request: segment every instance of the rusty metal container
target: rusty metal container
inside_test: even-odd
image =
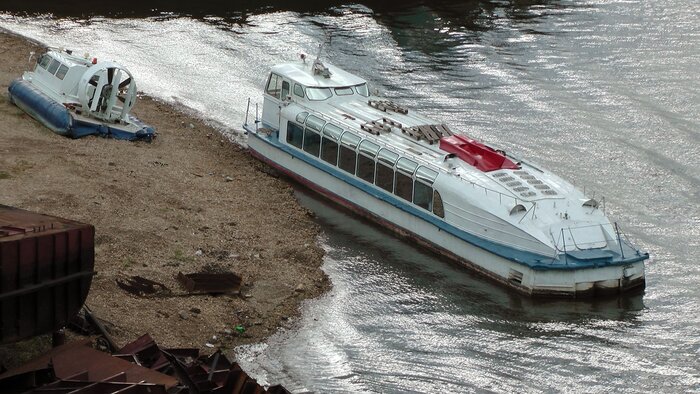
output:
[[[56,217],[34,213],[0,204],[0,344],[22,340],[59,329],[79,311],[86,299],[94,272],[94,226]]]

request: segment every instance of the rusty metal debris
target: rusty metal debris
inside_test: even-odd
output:
[[[229,293],[239,293],[241,285],[241,277],[233,273],[229,272],[214,273],[204,272],[185,274],[179,271],[177,278],[184,287],[190,293],[205,293],[214,294]]]
[[[0,204],[0,311],[0,343],[8,343],[29,338],[59,329],[79,311],[87,296],[94,273],[94,226],[56,217],[29,212]]]
[[[166,286],[158,282],[139,276],[133,276],[126,278],[118,278],[116,281],[117,285],[123,290],[131,294],[142,297],[156,294],[169,293],[170,291]]]
[[[92,349],[88,340],[78,341],[61,346],[21,367],[0,375],[0,385],[3,393],[64,393],[89,394],[134,393],[168,394],[183,393],[208,394],[289,393],[284,387],[278,385],[265,389],[243,371],[237,363],[231,363],[220,351],[208,356],[200,356],[198,349],[161,349],[147,333],[119,350],[117,354],[111,355]]]

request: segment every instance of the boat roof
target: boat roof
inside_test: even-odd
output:
[[[91,65],[91,59],[81,57],[71,54],[66,53],[64,50],[49,49],[46,54],[50,55],[60,61],[67,66],[71,67],[76,65],[87,66]]]
[[[326,66],[332,75],[328,78],[322,75],[314,73],[312,69],[313,62],[308,60],[304,62],[287,63],[276,65],[271,70],[275,73],[287,77],[296,82],[308,87],[331,87],[329,88],[351,86],[366,83],[366,80],[352,74],[332,65]]]

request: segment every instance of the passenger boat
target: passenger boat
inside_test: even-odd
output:
[[[261,118],[249,125],[247,113],[244,127],[249,134],[248,145],[252,155],[292,178],[334,201],[432,250],[505,285],[531,296],[560,296],[574,298],[622,292],[645,287],[645,261],[650,256],[636,248],[606,216],[600,203],[549,171],[454,131],[445,124],[428,118],[388,100],[371,95],[365,80],[341,69],[302,57],[299,62],[280,64],[272,68],[264,88]]]
[[[33,70],[25,72],[22,77],[12,82],[9,88],[10,100],[46,127],[59,134],[75,138],[91,135],[99,135],[118,139],[151,141],[155,130],[128,113],[136,103],[137,89],[135,81],[131,73],[121,65],[110,61],[99,61],[95,58],[75,56],[70,50],[50,49],[38,58]]]

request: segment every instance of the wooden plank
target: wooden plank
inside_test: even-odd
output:
[[[445,124],[444,123],[440,126],[444,129],[448,136],[450,136],[454,135],[454,131],[453,133],[450,128]]]
[[[440,137],[427,125],[421,125],[423,126],[419,126],[419,130],[421,131],[428,141],[431,144],[439,140]]]

